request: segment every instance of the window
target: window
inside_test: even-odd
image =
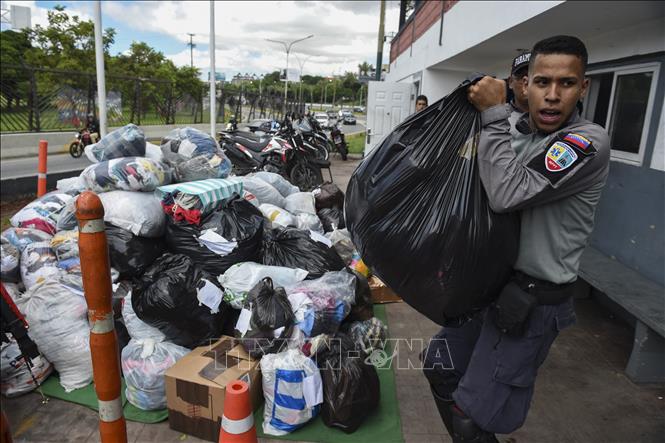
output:
[[[607,130],[610,137],[612,152],[612,159],[636,165],[642,164],[651,115],[653,107],[659,69],[658,64],[646,64],[642,65],[593,71],[587,73],[591,81],[584,105],[584,117],[602,126]]]

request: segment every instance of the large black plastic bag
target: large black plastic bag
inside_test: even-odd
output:
[[[203,344],[211,339],[215,339],[228,332],[231,321],[236,322],[232,310],[223,303],[219,305],[218,312],[213,314],[208,306],[199,303],[197,296],[197,289],[204,286],[204,279],[211,283],[216,284],[215,278],[195,265],[193,261],[185,255],[166,253],[160,257],[138,278],[134,279],[131,299],[133,310],[140,319],[163,332],[167,340],[190,349]]]
[[[106,222],[106,230],[111,266],[115,268],[120,274],[120,278],[130,278],[139,275],[159,257],[164,253],[166,246],[162,238],[147,238],[136,236],[129,231],[110,224]]]
[[[271,277],[265,277],[249,292],[243,309],[251,313],[248,324],[245,316],[241,315],[236,326],[236,337],[244,339],[240,342],[252,358],[259,358],[268,353],[278,352],[292,334],[295,318],[290,302],[283,287],[274,287]]]
[[[517,254],[519,222],[516,214],[496,214],[491,210],[479,176],[476,155],[481,126],[479,114],[468,101],[466,96],[467,80],[445,98],[407,119],[382,141],[352,175],[346,195],[346,225],[364,261],[387,285],[418,311],[440,324],[488,304],[506,282]]]
[[[334,249],[319,241],[313,239],[311,232],[290,228],[277,228],[265,231],[262,252],[262,263],[266,265],[305,269],[309,272],[307,279],[319,278],[328,271],[339,271],[345,267],[342,260]]]
[[[265,219],[259,210],[247,201],[237,196],[223,202],[220,208],[206,216],[199,226],[189,224],[185,222],[176,222],[169,218],[167,225],[166,241],[170,252],[188,255],[198,266],[217,277],[222,274],[234,264],[244,262],[259,262]],[[236,246],[226,255],[215,253],[199,239],[208,230],[222,237],[229,242],[237,242]]]
[[[338,428],[349,434],[357,430],[365,419],[378,407],[380,396],[380,384],[376,368],[357,356],[354,343],[346,334],[338,333],[331,339],[327,341],[328,347],[316,352],[316,360],[321,372],[324,400],[321,410],[321,416],[326,426]]]

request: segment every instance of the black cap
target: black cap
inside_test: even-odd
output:
[[[528,67],[530,59],[531,52],[524,52],[517,56],[513,61],[511,71],[511,75],[515,74],[518,71],[524,68]]]

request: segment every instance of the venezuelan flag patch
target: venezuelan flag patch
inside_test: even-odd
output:
[[[592,143],[586,138],[578,134],[572,133],[568,133],[563,137],[563,141],[570,143],[581,150],[586,151]]]

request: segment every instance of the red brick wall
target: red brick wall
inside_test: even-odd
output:
[[[391,43],[390,58],[391,64],[401,54],[407,49],[433,25],[439,22],[442,8],[447,12],[459,1],[457,0],[431,0],[423,2],[420,8],[415,12],[407,23],[393,40]]]

